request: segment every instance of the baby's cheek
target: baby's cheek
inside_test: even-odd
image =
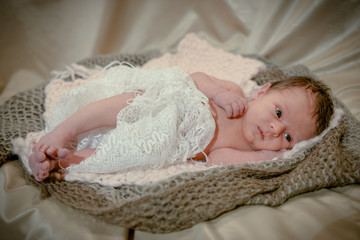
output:
[[[269,142],[268,145],[267,143],[268,149],[266,150],[279,151],[283,149],[286,149],[287,147],[288,146],[284,146],[284,144],[282,140],[278,138],[275,138],[277,139],[273,139],[270,144]]]

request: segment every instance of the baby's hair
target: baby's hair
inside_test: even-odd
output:
[[[332,116],[334,111],[334,105],[330,94],[330,90],[325,84],[310,77],[302,76],[293,76],[289,77],[283,81],[279,81],[271,83],[270,89],[276,90],[287,89],[293,87],[301,87],[311,91],[314,95],[314,99],[315,107],[313,112],[313,116],[316,121],[316,134],[319,135],[322,131],[328,127]]]

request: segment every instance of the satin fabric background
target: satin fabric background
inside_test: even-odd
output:
[[[334,94],[352,108],[352,112],[360,119],[360,96],[359,88],[360,62],[360,4],[358,0],[347,0],[343,1],[331,0],[316,1],[306,0],[297,1],[277,0],[264,1],[236,0],[178,0],[172,1],[162,0],[96,1],[77,0],[79,1],[31,0],[12,1],[7,0],[0,2],[0,25],[2,33],[0,39],[0,65],[1,79],[0,88],[8,97],[15,92],[12,88],[4,89],[9,80],[26,78],[37,83],[50,79],[50,71],[62,69],[65,65],[93,55],[117,52],[133,53],[156,49],[166,52],[174,49],[187,32],[196,32],[215,45],[234,52],[246,54],[251,53],[259,54],[282,66],[301,64],[306,65],[334,89]]]
[[[189,32],[193,32],[220,48],[237,53],[262,55],[280,66],[299,64],[306,65],[331,87],[335,96],[341,99],[356,117],[360,120],[360,0],[291,1],[285,0],[121,0],[98,1],[94,0],[6,0],[0,2],[0,82],[1,102],[12,95],[50,79],[52,70],[61,70],[67,65],[90,56],[115,52],[128,53],[137,53],[155,49],[164,53],[174,50],[181,39]],[[182,232],[160,235],[135,231],[135,239],[337,239],[356,239],[360,234],[360,187],[356,185],[330,190],[326,189],[302,195],[290,200],[278,208],[259,206],[243,207],[222,216],[210,222],[202,223]],[[44,201],[40,200],[38,190],[26,184],[18,166],[12,162],[4,165],[0,170],[1,193],[0,202],[0,238],[11,239],[127,239],[127,229],[105,224],[72,209],[51,198]]]

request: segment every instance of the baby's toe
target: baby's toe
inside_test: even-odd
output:
[[[64,180],[65,174],[60,172],[53,172],[51,173],[50,173],[49,177],[53,178],[60,181],[63,180]]]
[[[57,158],[57,150],[59,149],[53,146],[49,146],[46,151],[46,153],[45,151],[46,155],[51,156],[49,157]]]
[[[40,173],[38,173],[34,175],[36,181],[42,181],[43,180]]]
[[[43,180],[47,178],[49,174],[48,172],[42,172],[44,173],[40,174],[41,180]]]
[[[46,153],[50,147],[49,145],[43,145],[39,148],[39,152],[41,152]]]
[[[36,175],[36,177],[35,177],[37,181],[42,181],[46,179],[48,177],[49,173],[50,172],[46,171],[40,170]]]
[[[58,158],[65,158],[69,153],[69,151],[68,150],[64,148],[60,148],[58,151],[57,156],[58,154]]]
[[[68,154],[69,153],[67,149],[63,148],[59,148],[54,146],[50,146],[46,151],[45,153],[48,157],[51,160],[55,160],[57,159],[66,157]]]
[[[46,160],[46,156],[45,154],[41,152],[37,152],[34,157],[35,161],[41,163],[45,161]]]
[[[42,162],[40,167],[41,171],[47,171],[45,172],[49,171],[49,169],[50,165],[48,161],[44,161],[46,162]]]

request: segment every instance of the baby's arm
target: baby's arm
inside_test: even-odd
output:
[[[242,151],[230,148],[219,148],[219,149],[212,150],[208,156],[208,163],[212,165],[221,165],[238,164],[252,162],[258,162],[266,160],[270,160],[276,157],[282,157],[284,151],[271,151],[267,150],[255,151]]]
[[[217,105],[224,109],[228,118],[233,117],[242,116],[246,112],[247,108],[247,102],[243,92],[239,86],[233,82],[219,79],[201,72],[197,72],[190,75],[197,86],[199,90],[205,94],[209,99],[214,101]]]

